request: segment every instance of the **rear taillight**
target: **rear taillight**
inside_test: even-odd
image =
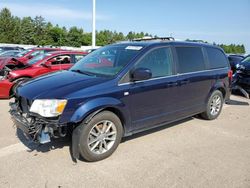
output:
[[[228,73],[228,78],[231,79],[232,79],[233,75],[233,71],[231,70],[229,70]]]

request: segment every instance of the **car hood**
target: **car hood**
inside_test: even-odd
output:
[[[107,78],[95,77],[85,75],[78,73],[77,73],[70,71],[61,71],[55,73],[46,75],[29,81],[20,85],[17,90],[17,95],[20,96],[24,97],[30,100],[41,99],[61,99],[65,98],[67,99],[69,95],[82,89],[85,89],[94,85],[100,84],[108,80]]]
[[[242,62],[236,66],[236,69],[238,73],[245,75],[250,76],[250,63],[248,62],[243,62],[245,63]]]
[[[10,57],[3,57],[1,58],[0,59],[0,70],[2,70],[5,66],[6,65],[10,63],[16,64],[19,65],[25,65],[22,63],[23,62],[18,59]]]
[[[0,60],[0,70],[3,69],[6,64],[8,64],[9,61],[10,63],[11,59],[10,57],[1,57]]]
[[[248,62],[243,62],[245,63],[241,62],[240,65],[244,67],[245,67],[246,70],[250,70],[250,63]]]

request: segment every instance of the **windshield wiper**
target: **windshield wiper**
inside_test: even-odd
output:
[[[76,72],[82,74],[84,74],[90,76],[97,76],[95,74],[90,72],[84,71],[82,71],[78,69],[74,70],[70,70],[73,72]]]

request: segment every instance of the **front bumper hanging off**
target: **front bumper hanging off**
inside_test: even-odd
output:
[[[20,129],[29,140],[43,144],[50,142],[50,138],[52,137],[56,138],[65,136],[65,135],[62,130],[62,126],[59,126],[58,120],[50,120],[43,118],[34,116],[28,113],[22,113],[21,109],[19,107],[18,103],[10,103],[10,113],[13,121],[17,128]]]

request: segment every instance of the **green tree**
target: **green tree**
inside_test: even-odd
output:
[[[87,46],[91,45],[92,41],[92,33],[84,33],[81,39],[81,43],[83,46]]]
[[[131,40],[135,39],[135,33],[131,31],[127,34],[126,38],[129,40]]]
[[[141,38],[148,36],[152,37],[153,36],[147,33],[142,32],[138,33],[137,33],[130,31],[126,37],[127,40],[131,40]]]
[[[32,18],[30,17],[24,17],[21,21],[20,33],[21,33],[20,39],[20,43],[25,44],[34,44],[32,45],[36,44],[35,37],[35,31],[34,22]]]
[[[40,45],[67,46],[79,47],[83,45],[91,45],[92,33],[88,32],[84,32],[84,30],[76,27],[71,27],[68,31],[65,27],[61,27],[58,25],[53,25],[52,23],[48,22],[41,16],[36,16],[34,19],[30,17],[25,17],[21,19],[12,15],[9,9],[3,8],[0,12],[0,42],[5,43],[10,43]],[[106,30],[97,31],[96,37],[96,41],[98,46],[102,46],[120,41],[127,40],[132,40],[138,38],[142,38],[146,36],[153,36],[152,34],[141,32],[137,33],[132,31],[129,32],[126,36],[121,32]],[[245,47],[243,44],[239,45],[233,44],[228,45],[222,44],[219,45],[215,43],[213,45],[217,45],[224,49],[225,53],[245,53]],[[208,42],[200,40],[193,40],[187,39],[187,41],[200,42]],[[153,37],[158,37],[156,35]]]
[[[55,46],[62,46],[66,45],[67,32],[66,28],[62,28],[57,25],[55,27],[49,23],[47,26],[47,35],[46,44],[49,45],[49,44]]]
[[[67,37],[67,45],[76,47],[80,47],[82,45],[82,41],[83,31],[82,29],[78,29],[77,27],[71,27],[69,30]]]
[[[45,39],[47,34],[46,31],[46,23],[44,18],[40,16],[36,16],[33,21],[34,27],[34,38],[35,44],[40,45],[44,45],[46,44],[46,40]]]
[[[21,32],[21,19],[18,17],[14,17],[13,19],[14,27],[11,33],[11,36],[10,36],[12,40],[9,41],[9,43],[13,43],[18,44],[21,42],[22,33]]]
[[[125,39],[125,37],[123,33],[121,32],[119,32],[119,33],[115,31],[114,34],[113,38],[115,38],[112,40],[117,41],[124,41]]]
[[[18,24],[18,20],[12,16],[10,10],[6,8],[3,8],[0,12],[0,42],[5,43],[14,43],[15,41],[15,33],[18,32],[17,30],[19,27],[14,24]]]
[[[245,47],[242,43],[241,45],[231,44],[230,45],[220,44],[221,45],[217,45],[219,46],[227,53],[242,54],[244,54],[246,52],[245,49]]]

